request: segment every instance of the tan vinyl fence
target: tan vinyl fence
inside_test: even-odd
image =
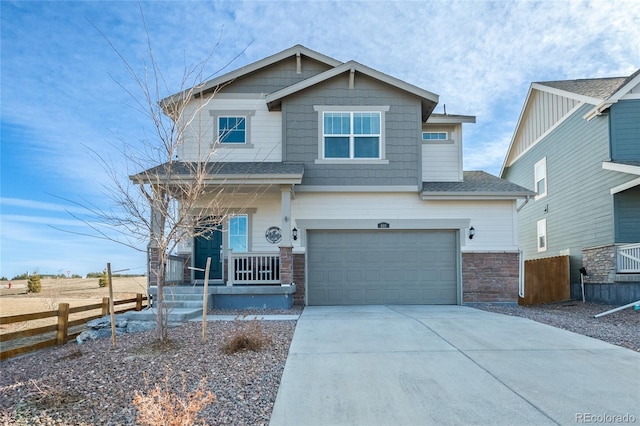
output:
[[[570,279],[569,256],[557,256],[555,257],[544,258],[525,261],[524,272],[524,297],[520,298],[518,302],[521,305],[531,305],[564,301],[570,299]]]

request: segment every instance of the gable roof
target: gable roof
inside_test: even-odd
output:
[[[327,56],[298,44],[282,51],[219,76],[207,81],[197,91],[197,93],[190,89],[184,91],[165,98],[160,101],[160,105],[170,104],[178,99],[186,93],[191,93],[197,95],[205,94],[213,91],[217,88],[239,78],[294,56],[303,55],[330,66],[335,67],[343,63],[342,62]]]
[[[347,72],[353,73],[358,72],[368,76],[416,96],[421,99],[422,107],[422,117],[425,122],[437,104],[439,99],[438,95],[410,84],[354,61],[349,61],[327,71],[267,95],[265,99],[270,109],[278,108],[283,98],[328,80],[334,77]]]
[[[529,89],[514,131],[499,175],[502,176],[512,154],[517,137],[525,119],[525,113],[533,100],[535,91],[544,92],[570,99],[577,104],[590,104],[595,107],[585,114],[582,118],[589,120],[600,114],[640,84],[640,68],[631,75],[624,77],[615,77],[535,82],[530,85]],[[551,123],[552,129],[555,123]]]
[[[421,199],[511,199],[531,197],[536,195],[536,193],[504,179],[492,175],[483,171],[463,171],[463,181],[459,182],[423,182],[421,194]]]
[[[346,72],[358,72],[418,97],[421,101],[422,107],[422,118],[425,122],[439,101],[438,95],[366,66],[354,61],[344,63],[298,44],[292,47],[205,82],[202,86],[195,89],[191,88],[160,100],[161,105],[168,106],[187,95],[198,96],[211,92],[237,79],[291,57],[303,55],[330,66],[331,69],[267,95],[266,99],[270,109],[279,107],[283,98]]]

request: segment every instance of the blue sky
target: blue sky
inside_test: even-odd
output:
[[[138,113],[125,89],[136,90],[121,61],[100,34],[99,29],[138,72],[144,71],[146,38],[139,8],[143,10],[154,53],[168,84],[163,96],[177,91],[184,67],[201,61],[213,50],[207,73],[213,75],[231,61],[224,73],[298,44],[343,61],[353,60],[438,94],[448,113],[477,116],[477,124],[465,125],[465,170],[479,169],[498,174],[531,81],[539,81],[631,75],[640,65],[640,2],[597,1],[489,2],[376,2],[284,1],[223,2],[175,1],[149,2],[82,2],[34,1],[12,2],[2,0],[1,6],[1,117],[0,276],[10,277],[28,271],[83,274],[104,269],[108,261],[114,270],[129,269],[131,273],[145,273],[145,254],[114,243],[81,235],[90,230],[73,216],[85,213],[76,203],[107,207],[104,192],[110,181],[96,160],[94,152],[120,166],[122,153],[113,147],[123,140],[136,143],[153,127]]]

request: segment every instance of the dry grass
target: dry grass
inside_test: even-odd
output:
[[[270,340],[263,330],[260,322],[256,319],[249,321],[236,319],[234,322],[234,329],[230,336],[225,342],[222,347],[222,351],[228,355],[247,350],[257,352],[261,350],[270,343]]]
[[[156,384],[152,388],[147,384],[148,392],[135,391],[134,404],[137,410],[137,423],[146,426],[164,425],[169,426],[186,426],[195,425],[203,408],[216,401],[216,396],[206,389],[206,382],[204,378],[193,392],[187,392],[186,376],[182,376],[182,387],[179,393],[171,390],[167,373],[163,386]]]
[[[12,281],[12,290],[7,289],[7,283],[0,284],[0,316],[8,316],[56,310],[59,303],[69,303],[73,307],[100,303],[103,297],[108,297],[110,289],[98,287],[98,278],[80,279],[42,278],[42,292],[37,294],[26,294],[26,280],[18,281]],[[146,294],[146,277],[113,278],[114,299],[119,300],[131,298],[138,293]],[[28,327],[24,322],[0,326],[0,334],[21,330]],[[28,328],[40,327],[56,323],[56,318],[48,318],[29,322]],[[70,315],[70,320],[96,315],[96,311],[89,311]],[[128,305],[118,307],[123,308]]]

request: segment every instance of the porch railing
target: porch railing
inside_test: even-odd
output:
[[[280,284],[280,257],[278,253],[260,253],[258,252],[236,253],[229,249],[228,260],[228,274],[227,285],[244,284]]]
[[[627,245],[617,246],[617,273],[640,273],[640,244],[629,244]]]
[[[170,255],[167,260],[166,268],[165,273],[165,283],[179,283],[183,282],[184,276],[184,258],[177,256]]]

